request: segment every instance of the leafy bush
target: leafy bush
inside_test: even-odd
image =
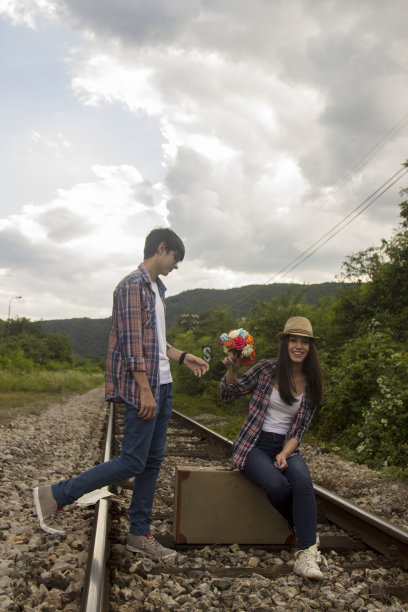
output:
[[[360,442],[356,448],[356,455],[360,461],[373,465],[391,465],[406,469],[406,459],[408,455],[408,384],[407,380],[408,362],[407,353],[395,352],[390,358],[389,366],[377,380],[378,388],[377,392],[370,400],[369,405],[362,410],[362,424],[360,428],[354,428],[353,432]]]
[[[314,431],[318,432],[322,437],[329,440],[334,437],[339,440],[347,438],[348,427],[361,424],[364,420],[363,412],[370,404],[371,398],[378,394],[378,380],[380,375],[393,369],[394,365],[394,355],[399,352],[400,346],[390,338],[390,333],[381,329],[376,321],[371,321],[365,334],[347,341],[337,355],[337,363],[333,366],[326,366],[326,390],[323,407],[316,415],[313,422]]]
[[[392,340],[389,330],[383,330],[377,321],[372,321],[364,335],[346,342],[339,357],[337,366],[327,368],[328,380],[324,406],[316,415],[312,425],[312,432],[322,440],[338,447],[336,450],[343,448],[348,458],[374,467],[393,466],[398,468],[400,477],[406,469],[406,458],[408,450],[408,358],[407,353],[400,344]]]

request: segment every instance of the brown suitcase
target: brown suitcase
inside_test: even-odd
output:
[[[273,508],[262,489],[249,481],[237,470],[228,470],[224,468],[183,466],[176,466],[173,537],[176,544],[295,544],[294,533],[288,527],[287,522],[279,512]]]

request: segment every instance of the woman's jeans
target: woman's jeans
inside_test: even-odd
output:
[[[296,530],[299,549],[306,549],[316,543],[317,518],[317,510],[313,486],[309,470],[299,452],[287,458],[288,467],[283,471],[278,470],[274,465],[276,455],[282,450],[285,437],[284,435],[261,431],[260,436],[254,448],[249,453],[242,473],[251,481],[263,488],[271,504],[287,519],[290,524],[294,524]]]
[[[145,535],[150,533],[151,513],[158,474],[163,459],[168,425],[171,416],[173,393],[172,383],[160,385],[160,391],[156,417],[151,420],[143,420],[138,417],[138,409],[126,403],[124,420],[125,426],[124,436],[122,442],[122,452],[119,457],[98,465],[84,472],[78,476],[52,485],[52,493],[59,507],[72,503],[85,494],[96,489],[134,477],[133,493],[129,508],[130,524],[130,533],[137,535]]]

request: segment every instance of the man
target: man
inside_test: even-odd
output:
[[[129,509],[130,531],[127,537],[127,549],[134,552],[143,552],[155,558],[165,558],[177,554],[172,550],[161,546],[150,533],[151,514],[157,478],[164,454],[167,429],[171,414],[173,394],[169,358],[193,371],[199,378],[210,369],[204,360],[169,345],[166,341],[164,302],[165,287],[159,276],[167,276],[183,260],[185,252],[183,241],[169,228],[154,229],[146,238],[143,263],[133,272],[123,278],[114,291],[112,320],[105,377],[105,400],[125,403],[125,426],[121,456],[96,466],[76,477],[34,489],[34,500],[41,528],[48,533],[64,535],[64,530],[54,523],[58,510],[90,491],[134,477],[133,493]]]

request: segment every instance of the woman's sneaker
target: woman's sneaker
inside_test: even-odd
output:
[[[52,493],[51,485],[45,485],[43,486],[34,488],[33,493],[35,505],[41,528],[46,532],[53,535],[65,535],[65,531],[56,523],[56,520],[59,512],[57,503]]]
[[[130,552],[142,552],[155,559],[168,559],[177,555],[176,551],[162,546],[152,535],[146,536],[138,536],[128,533],[126,547]]]
[[[304,550],[298,550],[295,555],[294,573],[303,577],[313,579],[322,580],[324,577],[317,564],[321,561],[321,556],[316,544]]]

